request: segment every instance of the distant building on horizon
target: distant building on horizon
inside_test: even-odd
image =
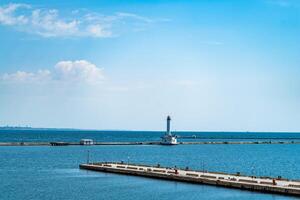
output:
[[[80,145],[94,145],[94,141],[91,139],[81,139],[80,141]]]

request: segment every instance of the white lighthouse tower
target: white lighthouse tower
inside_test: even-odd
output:
[[[171,118],[169,115],[167,118],[167,129],[165,134],[162,138],[161,144],[166,145],[176,145],[177,143],[177,139],[175,135],[172,135],[170,128],[171,129],[170,125],[171,127]]]

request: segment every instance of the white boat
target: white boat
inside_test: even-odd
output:
[[[169,115],[167,118],[167,130],[164,136],[160,137],[162,138],[161,144],[164,145],[175,145],[179,143],[177,143],[177,139],[176,135],[172,135],[171,131],[170,130],[170,123],[171,119]]]

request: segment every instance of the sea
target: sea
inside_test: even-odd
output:
[[[280,195],[268,194],[204,185],[200,185],[130,176],[98,172],[93,172],[79,169],[79,164],[87,162],[88,156],[90,161],[118,161],[154,165],[186,167],[193,169],[232,173],[239,172],[246,175],[267,176],[275,177],[280,176],[291,179],[300,179],[300,144],[268,144],[234,145],[224,144],[213,145],[207,144],[205,145],[184,145],[168,146],[152,145],[128,146],[124,145],[90,146],[0,146],[0,200],[56,200],[60,199],[73,200],[100,200],[104,199],[115,200],[150,200],[155,199],[160,200],[207,199],[244,199],[248,200],[253,199],[295,199],[295,197],[288,197]],[[163,132],[143,131],[97,131],[75,130],[48,130],[0,130],[0,142],[19,142],[58,141],[77,142],[84,137],[100,142],[133,141],[159,141]],[[300,133],[289,133],[217,132],[175,132],[180,136],[196,136],[197,139],[178,139],[182,141],[190,140],[217,141],[300,141]]]

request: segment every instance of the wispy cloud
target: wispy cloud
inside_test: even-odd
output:
[[[3,75],[2,74],[1,80],[6,82],[22,82],[20,83],[29,82],[38,82],[51,80],[51,72],[48,70],[39,70],[36,72],[32,72],[18,71],[14,73],[9,74],[7,73]]]
[[[104,74],[102,69],[96,66],[96,65],[85,60],[78,60],[74,61],[61,61],[56,64],[52,70],[39,70],[35,72],[16,71],[18,72],[8,74],[8,73],[2,75],[0,78],[1,82],[24,83],[32,83],[49,82],[58,81],[62,82],[79,83],[84,83],[93,84],[102,82],[104,79]]]
[[[65,16],[61,16],[59,10],[55,9],[40,9],[28,4],[12,4],[0,6],[0,24],[12,27],[19,31],[21,31],[45,37],[92,37],[99,38],[112,37],[118,35],[118,29],[125,29],[129,30],[139,28],[135,26],[148,24],[154,22],[154,21],[148,18],[131,13],[118,12],[111,15],[103,15],[100,13],[78,10],[71,11],[69,15]]]

